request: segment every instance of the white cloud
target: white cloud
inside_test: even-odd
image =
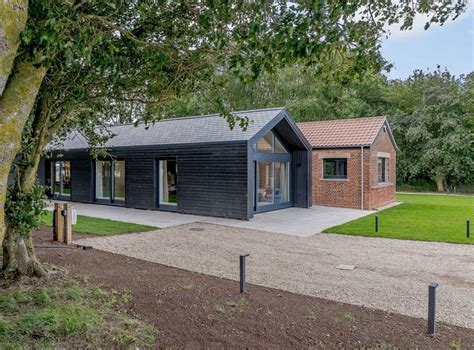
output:
[[[429,21],[429,16],[419,14],[415,16],[413,23],[413,28],[410,30],[400,30],[400,24],[394,24],[386,28],[389,32],[389,38],[408,38],[422,36],[427,32],[424,28],[425,23]],[[471,20],[474,21],[474,2],[468,2],[465,12],[460,15],[455,21],[459,21],[471,17]],[[435,23],[436,24],[432,24],[428,30],[432,30],[441,26]],[[443,26],[448,26],[454,22],[451,20],[447,20]]]

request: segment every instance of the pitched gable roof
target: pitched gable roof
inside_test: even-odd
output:
[[[280,114],[285,108],[271,108],[264,109],[234,112],[235,115],[249,118],[249,124],[247,129],[243,130],[237,125],[231,130],[227,122],[221,115],[217,114],[169,119],[165,119],[157,122],[148,124],[140,123],[136,126],[132,124],[124,124],[114,125],[107,127],[107,131],[113,135],[105,144],[106,148],[136,146],[147,146],[177,144],[184,144],[249,140],[261,130],[266,125]],[[58,144],[51,144],[50,148],[59,150],[86,149],[88,145],[87,141],[83,135],[76,131],[69,134],[67,138]]]
[[[298,126],[313,148],[349,147],[367,146],[371,146],[382,127],[386,125],[392,141],[397,148],[387,121],[385,117],[365,117],[367,118],[345,119],[298,123]]]

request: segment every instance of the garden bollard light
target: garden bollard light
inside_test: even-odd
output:
[[[240,293],[244,293],[245,291],[245,259],[248,255],[249,257],[249,253],[241,253],[240,256]]]
[[[379,220],[378,215],[376,215],[375,218],[375,230],[376,234],[378,232]]]
[[[435,319],[436,305],[436,288],[438,287],[438,283],[432,282],[429,286],[429,290],[428,311],[428,334],[435,334],[436,323]]]
[[[470,220],[467,220],[466,223],[466,236],[469,240],[470,236]]]

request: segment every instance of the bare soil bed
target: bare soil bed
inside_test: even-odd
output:
[[[125,305],[131,312],[143,320],[153,322],[158,331],[156,348],[277,348],[390,348],[394,347],[401,348],[445,349],[461,347],[465,349],[474,348],[474,332],[470,329],[440,324],[436,336],[426,335],[426,321],[396,314],[258,286],[250,285],[244,297],[239,294],[238,282],[195,273],[120,255],[94,250],[83,250],[75,247],[67,248],[62,245],[51,242],[51,228],[43,227],[33,236],[40,261],[56,265],[67,274],[85,274],[91,276],[91,280],[103,284],[107,287],[131,292],[133,298]],[[74,235],[75,240],[85,235]]]

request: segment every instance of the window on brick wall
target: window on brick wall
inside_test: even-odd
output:
[[[347,179],[347,158],[330,158],[323,160],[323,178],[328,179]]]
[[[388,158],[383,157],[379,157],[378,160],[378,182],[380,183],[384,183],[388,182]]]

